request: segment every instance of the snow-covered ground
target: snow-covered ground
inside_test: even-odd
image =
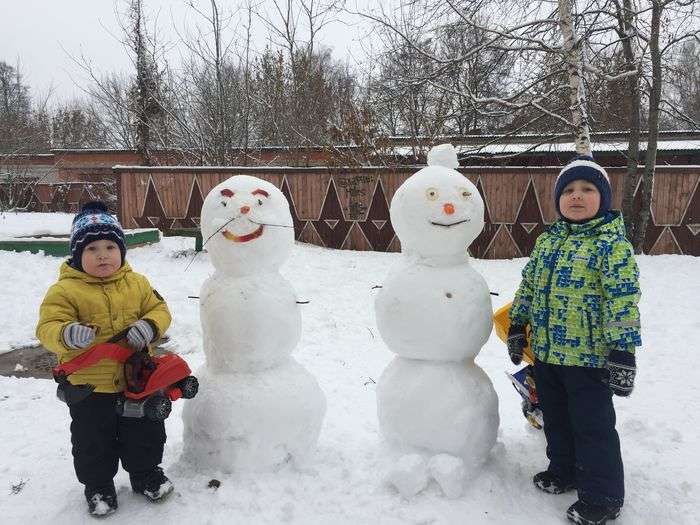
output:
[[[477,360],[491,378],[499,397],[501,423],[498,442],[481,473],[472,480],[461,499],[445,499],[435,484],[408,502],[382,482],[388,455],[377,429],[375,382],[393,355],[381,341],[373,318],[374,285],[381,284],[397,254],[330,250],[298,244],[282,272],[293,284],[300,299],[311,301],[303,307],[303,336],[294,356],[317,377],[329,404],[314,461],[298,470],[289,465],[274,473],[225,476],[218,472],[193,472],[180,458],[182,447],[182,401],[177,402],[167,424],[168,438],[163,465],[176,486],[176,494],[162,505],[149,504],[129,491],[128,478],[121,470],[116,479],[120,509],[108,519],[111,523],[170,523],[431,524],[566,524],[565,510],[575,499],[575,493],[555,497],[538,492],[531,484],[531,476],[546,465],[543,435],[528,426],[520,413],[519,400],[503,371],[513,369],[499,340],[493,334]],[[695,345],[700,335],[700,318],[697,307],[700,294],[700,258],[681,256],[639,257],[642,279],[642,313],[644,348],[638,353],[638,382],[631,399],[615,399],[625,464],[627,491],[626,505],[617,524],[697,524],[700,495],[700,427],[694,419],[700,411]],[[52,381],[0,377],[0,522],[4,523],[92,523],[73,472],[67,408],[56,399]],[[174,237],[152,246],[129,250],[128,258],[135,270],[146,274],[169,303],[174,319],[170,332],[174,346],[196,370],[203,362],[197,299],[199,288],[212,269],[205,253],[198,255],[188,270],[194,240]],[[55,280],[60,259],[33,254],[0,252],[0,269],[3,280],[0,296],[0,353],[32,341],[40,302],[47,287]],[[494,309],[512,298],[525,259],[473,262],[495,293]],[[218,491],[206,486],[213,477],[222,482]],[[16,231],[36,231],[36,226],[11,226]]]
[[[7,238],[29,236],[54,236],[69,235],[73,218],[76,214],[64,213],[28,213],[4,212],[0,214],[0,239]]]

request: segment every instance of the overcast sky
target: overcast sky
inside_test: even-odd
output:
[[[82,55],[89,59],[99,71],[130,71],[130,61],[119,40],[121,33],[116,10],[124,12],[125,0],[0,0],[0,60],[19,67],[35,98],[52,90],[54,102],[82,95],[78,85],[86,83],[86,76],[70,57],[78,58]],[[178,65],[180,54],[186,52],[177,33],[194,33],[196,22],[203,26],[203,20],[187,5],[191,1],[203,11],[210,11],[210,0],[144,0],[145,11],[150,20],[149,29],[157,22],[160,40],[169,50],[168,59],[171,64]],[[367,20],[358,21],[357,17],[344,15],[341,22],[334,22],[327,26],[318,37],[323,44],[332,48],[337,58],[354,61],[363,55],[363,44],[368,41]],[[258,20],[255,30],[255,47],[263,49],[268,38],[266,29]],[[239,14],[231,18],[228,37],[232,38],[243,17]],[[370,5],[375,8],[381,4],[390,4],[396,0],[360,0],[360,4]],[[220,9],[228,14],[235,5],[235,1],[219,0]],[[258,0],[261,11],[270,10],[272,3],[268,0]],[[242,30],[239,25],[238,35]]]

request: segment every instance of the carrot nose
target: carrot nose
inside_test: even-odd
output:
[[[450,215],[454,214],[455,210],[454,205],[451,203],[445,203],[443,206],[444,213],[448,215]]]
[[[250,211],[250,207],[248,206],[243,206],[240,208],[240,212],[243,214],[246,214]]]

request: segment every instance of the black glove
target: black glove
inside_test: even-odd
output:
[[[636,372],[636,362],[634,353],[617,349],[612,349],[608,357],[609,385],[612,391],[616,395],[626,397],[630,395],[633,389]]]
[[[527,345],[527,339],[525,330],[525,326],[513,325],[511,323],[508,333],[507,343],[508,351],[511,361],[516,365],[520,364],[522,361],[524,349]]]

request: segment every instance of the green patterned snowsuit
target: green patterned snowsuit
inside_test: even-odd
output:
[[[559,220],[537,239],[534,249],[522,273],[522,280],[510,311],[511,322],[516,325],[530,324],[532,331],[531,343],[536,359],[546,363],[569,366],[606,367],[608,352],[613,348],[634,352],[634,347],[641,345],[639,309],[637,305],[640,297],[639,274],[631,244],[626,240],[623,221],[620,212],[610,212],[604,216],[578,225]]]

